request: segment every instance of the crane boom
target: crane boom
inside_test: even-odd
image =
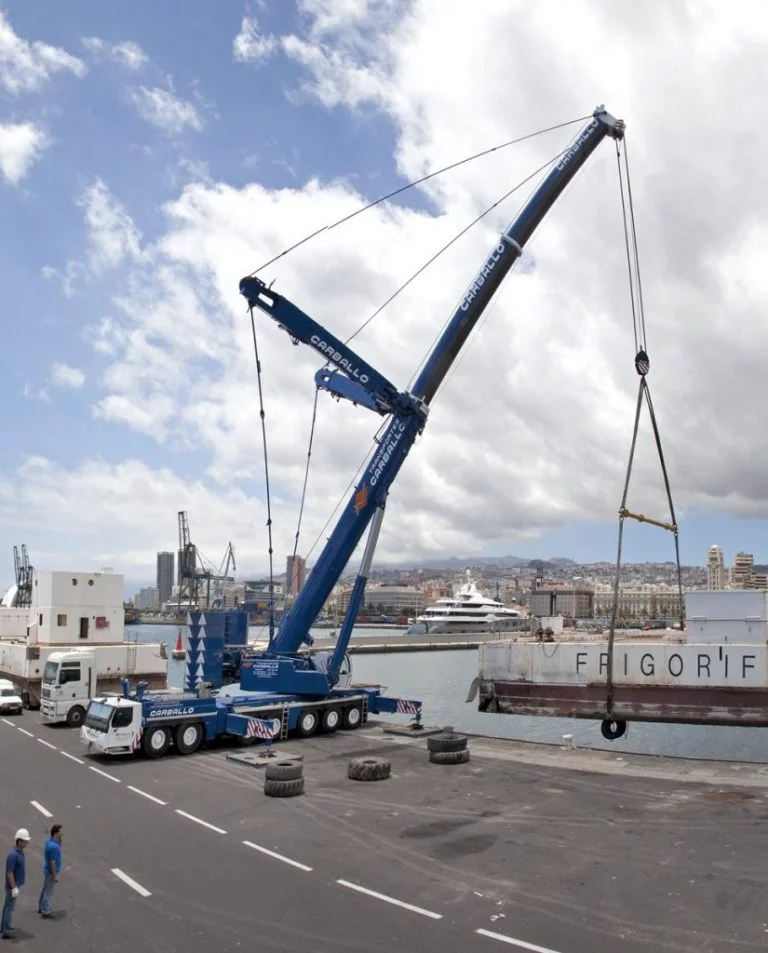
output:
[[[537,226],[605,136],[622,140],[625,125],[600,106],[497,242],[462,299],[410,392],[397,392],[388,381],[285,298],[271,290],[257,277],[242,278],[239,289],[251,306],[263,310],[288,332],[292,339],[310,342],[336,369],[328,381],[331,391],[379,412],[388,412],[392,416],[365,470],[290,612],[286,616],[264,657],[279,663],[259,667],[264,676],[262,685],[298,691],[301,683],[320,691],[324,681],[333,686],[352,631],[352,624],[344,624],[331,663],[325,673],[306,671],[307,662],[295,656],[303,642],[310,643],[309,628],[321,610],[375,514],[385,506],[387,493],[427,418],[429,404],[480,317]],[[365,576],[372,554],[368,546],[364,560]],[[358,399],[362,392],[369,394],[369,402]],[[374,535],[378,535],[380,519],[375,520]],[[361,600],[362,588],[350,605]]]

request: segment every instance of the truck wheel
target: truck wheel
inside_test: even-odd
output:
[[[197,723],[192,724],[181,724],[177,726],[175,733],[175,742],[178,752],[183,755],[194,753],[200,745],[202,740],[203,734],[202,726]]]
[[[465,748],[457,751],[430,751],[429,758],[430,763],[445,765],[453,765],[467,763],[470,759],[470,753],[469,749]]]
[[[625,734],[627,726],[626,721],[607,718],[601,722],[601,733],[606,740],[616,740],[620,738]]]
[[[265,768],[265,779],[271,781],[290,781],[297,780],[303,776],[303,761],[283,760],[272,763],[268,763]]]
[[[467,745],[467,736],[452,732],[447,731],[438,733],[427,738],[427,747],[430,752],[457,752],[466,749]]]
[[[264,794],[273,797],[292,797],[300,795],[304,793],[304,777],[292,780],[270,780],[265,778],[264,787]]]
[[[317,729],[319,721],[318,714],[316,709],[306,709],[300,713],[297,724],[297,733],[302,737],[308,737],[314,734]]]
[[[353,730],[359,728],[362,722],[362,710],[360,706],[351,706],[344,710],[342,718],[342,728],[345,730]]]
[[[367,757],[352,759],[348,764],[348,777],[353,780],[362,781],[373,781],[384,780],[390,777],[391,769],[391,763],[387,760],[380,758]]]
[[[66,721],[69,728],[79,728],[84,723],[85,717],[85,711],[81,706],[77,705],[70,709]]]
[[[158,758],[165,754],[169,748],[171,739],[170,734],[166,728],[159,726],[152,726],[145,733],[142,740],[142,748],[145,754],[149,758]]]
[[[341,711],[337,708],[329,708],[323,711],[321,722],[322,731],[326,733],[331,733],[337,730],[341,722]]]

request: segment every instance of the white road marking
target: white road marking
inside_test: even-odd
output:
[[[248,841],[242,841],[244,845],[269,856],[282,861],[288,864],[307,872],[311,872],[312,868],[289,858],[258,845]]]
[[[60,754],[69,759],[79,764],[84,764],[84,761],[81,760],[65,751],[60,751]]]
[[[201,825],[221,834],[226,834],[226,831],[190,814],[176,808],[176,813]]]
[[[29,803],[35,808],[46,818],[51,818],[53,815],[37,801],[33,800]]]
[[[36,737],[30,732],[24,728],[18,727],[18,730],[22,733],[32,738]]]
[[[154,802],[163,806],[167,806],[167,802],[163,801],[156,797],[135,787],[128,785],[128,789]]]
[[[442,915],[427,910],[407,903],[344,880],[337,880],[337,883],[341,885],[375,898],[433,919],[441,919]]]
[[[501,934],[483,929],[477,929],[476,933],[480,935],[488,937],[533,953],[558,953],[555,950],[530,943]]]
[[[45,740],[38,738],[38,742],[48,747],[53,750],[57,750],[56,746]]]
[[[118,868],[114,868],[110,871],[117,877],[138,893],[145,898],[151,896],[151,892],[149,891]]]
[[[6,724],[14,728],[18,726],[8,719],[4,718],[0,719]]]
[[[102,776],[112,781],[117,783],[121,783],[120,779],[117,778],[91,765],[89,769]]]

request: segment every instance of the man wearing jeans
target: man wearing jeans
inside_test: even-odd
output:
[[[19,829],[15,836],[15,845],[8,854],[5,872],[5,898],[0,925],[0,936],[4,939],[9,939],[13,937],[12,919],[17,897],[25,881],[25,861],[24,850],[29,843],[30,837],[27,829]]]
[[[58,882],[61,869],[62,859],[61,843],[62,835],[62,825],[54,824],[50,831],[50,836],[45,845],[43,870],[44,878],[38,905],[38,911],[43,917],[47,918],[51,916],[51,904],[54,886]]]

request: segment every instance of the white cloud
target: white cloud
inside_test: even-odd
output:
[[[133,41],[127,41],[116,44],[112,44],[96,37],[82,38],[83,45],[98,59],[107,58],[121,66],[132,71],[137,71],[141,69],[149,62],[149,58],[139,46]]]
[[[19,37],[13,29],[4,13],[0,10],[0,85],[12,93],[35,90],[51,78],[54,73],[65,71],[81,78],[87,72],[87,68],[81,60],[62,49],[40,41],[30,42]]]
[[[158,87],[149,88],[142,86],[128,91],[129,98],[141,117],[169,134],[178,134],[188,127],[195,131],[202,131],[204,123],[198,111],[194,105],[177,97],[171,92]]]
[[[134,223],[121,204],[117,201],[103,181],[97,180],[86,191],[78,203],[83,208],[91,247],[90,262],[95,269],[118,266],[126,259],[140,259],[142,255],[141,246],[141,235]]]
[[[61,283],[62,292],[65,298],[72,298],[76,293],[76,285],[80,279],[85,277],[86,273],[86,268],[81,262],[74,260],[69,260],[63,271],[47,265],[41,269],[42,275],[47,280],[57,280]]]
[[[84,384],[86,378],[84,372],[78,368],[69,365],[65,363],[54,363],[51,368],[51,381],[54,386],[63,387],[67,387],[73,389],[80,389]]]
[[[240,32],[233,41],[233,54],[236,61],[261,64],[268,59],[277,47],[277,41],[273,35],[263,35],[259,32],[257,19],[245,16],[242,20]]]
[[[404,179],[558,120],[586,114],[611,90],[610,107],[627,119],[653,369],[650,378],[678,508],[719,508],[740,516],[768,515],[762,460],[768,455],[763,409],[768,399],[764,253],[768,238],[768,131],[745,118],[761,114],[764,47],[747,36],[746,19],[721,5],[716,36],[706,24],[713,5],[671,9],[654,0],[642,9],[589,0],[535,5],[489,0],[483,18],[467,18],[464,2],[414,3],[374,43],[367,24],[342,15],[346,5],[326,1],[324,25],[296,37],[294,59],[302,63],[309,93],[331,106],[374,104],[394,131],[396,167]],[[380,545],[381,558],[506,548],[552,527],[581,520],[614,519],[621,493],[637,388],[612,144],[602,145],[526,248],[527,267],[514,272],[464,349],[432,407],[429,423],[392,489]],[[114,420],[164,443],[170,461],[177,446],[194,452],[216,492],[139,464],[25,471],[36,499],[74,519],[81,489],[106,493],[92,518],[120,529],[105,545],[131,552],[160,542],[155,521],[186,506],[207,532],[233,524],[250,527],[264,523],[259,404],[249,322],[237,289],[239,278],[307,233],[363,206],[371,197],[341,182],[310,180],[289,188],[192,183],[168,206],[165,233],[146,249],[124,210],[111,257],[124,265],[109,315],[93,333],[93,344],[105,365],[95,427]],[[384,204],[319,237],[264,271],[264,279],[339,336],[345,338],[413,271],[491,202],[565,145],[571,133],[561,131],[454,170],[421,189],[432,211]],[[522,199],[506,203],[427,271],[354,342],[358,352],[403,388]],[[259,312],[258,321],[278,553],[290,552],[301,490],[313,397],[313,374],[322,362]],[[325,397],[320,403],[302,550],[314,539],[369,446],[380,418]],[[630,501],[631,508],[665,517],[663,489],[646,425]],[[686,37],[686,70],[679,71],[680,36]],[[755,15],[749,28],[766,32],[768,19]],[[147,521],[142,510],[148,486],[151,499]],[[601,57],[584,57],[586,47],[601,49]],[[660,536],[659,553],[672,553]],[[135,528],[124,514],[139,514]]]
[[[20,123],[0,123],[0,170],[7,182],[15,186],[25,177],[31,167],[39,158],[43,150],[48,144],[48,138],[42,128],[31,122]]]

